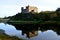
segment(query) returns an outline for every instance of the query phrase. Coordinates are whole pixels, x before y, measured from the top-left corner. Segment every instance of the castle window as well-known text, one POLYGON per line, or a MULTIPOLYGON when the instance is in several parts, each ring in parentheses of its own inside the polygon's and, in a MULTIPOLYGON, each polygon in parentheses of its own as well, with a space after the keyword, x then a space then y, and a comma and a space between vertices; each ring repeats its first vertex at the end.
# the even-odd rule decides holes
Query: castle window
POLYGON ((30 11, 33 12, 34 12, 34 10, 30 11))

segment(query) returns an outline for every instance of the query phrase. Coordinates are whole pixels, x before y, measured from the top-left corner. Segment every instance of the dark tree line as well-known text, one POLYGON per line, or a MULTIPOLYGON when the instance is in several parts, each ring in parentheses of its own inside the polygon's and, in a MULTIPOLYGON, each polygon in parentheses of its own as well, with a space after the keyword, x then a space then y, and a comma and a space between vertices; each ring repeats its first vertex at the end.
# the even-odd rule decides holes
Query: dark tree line
POLYGON ((12 20, 21 20, 34 21, 41 21, 39 20, 46 21, 53 20, 57 21, 55 20, 60 20, 60 8, 59 8, 55 11, 43 11, 39 13, 17 13, 16 15, 8 17, 9 18, 12 20))

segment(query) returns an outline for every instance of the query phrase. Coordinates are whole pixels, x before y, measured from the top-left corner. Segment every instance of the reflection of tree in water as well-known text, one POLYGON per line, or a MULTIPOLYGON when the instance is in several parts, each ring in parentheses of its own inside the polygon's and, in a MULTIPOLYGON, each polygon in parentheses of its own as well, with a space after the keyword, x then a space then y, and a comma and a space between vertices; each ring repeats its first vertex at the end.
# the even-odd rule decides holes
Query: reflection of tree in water
POLYGON ((60 25, 58 24, 46 24, 40 27, 41 32, 42 31, 51 30, 55 31, 59 36, 60 34, 60 25))
POLYGON ((38 35, 38 27, 36 27, 32 25, 30 26, 26 25, 24 26, 23 26, 21 30, 22 30, 22 35, 26 34, 26 37, 30 38, 38 35))
POLYGON ((60 25, 56 24, 41 24, 43 25, 39 24, 11 24, 13 25, 17 28, 15 29, 22 30, 22 35, 26 34, 26 37, 30 38, 38 35, 38 30, 44 31, 43 32, 47 30, 51 30, 55 31, 59 36, 60 34, 60 25))
POLYGON ((21 30, 22 31, 22 35, 26 34, 26 37, 30 38, 38 35, 38 27, 31 24, 27 25, 28 24, 11 24, 15 26, 17 30, 21 30))

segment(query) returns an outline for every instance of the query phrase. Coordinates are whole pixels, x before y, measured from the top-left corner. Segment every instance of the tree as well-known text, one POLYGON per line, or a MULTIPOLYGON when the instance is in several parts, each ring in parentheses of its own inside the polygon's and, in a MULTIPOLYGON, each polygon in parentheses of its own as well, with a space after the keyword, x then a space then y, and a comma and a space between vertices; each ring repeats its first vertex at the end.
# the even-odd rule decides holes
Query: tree
POLYGON ((60 16, 60 9, 59 7, 56 11, 57 15, 60 16))

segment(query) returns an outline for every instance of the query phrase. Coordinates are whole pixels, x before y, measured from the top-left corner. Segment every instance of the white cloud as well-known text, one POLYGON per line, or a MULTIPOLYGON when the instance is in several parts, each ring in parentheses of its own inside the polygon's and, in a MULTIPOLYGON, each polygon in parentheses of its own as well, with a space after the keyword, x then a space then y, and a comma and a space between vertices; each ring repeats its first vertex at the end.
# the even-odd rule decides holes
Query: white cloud
POLYGON ((4 5, 0 6, 0 16, 9 16, 14 15, 20 11, 20 7, 19 9, 20 6, 14 5, 4 5))
POLYGON ((29 4, 29 5, 33 6, 37 6, 39 10, 39 11, 52 10, 56 10, 59 6, 60 8, 60 0, 0 0, 0 17, 3 16, 7 16, 14 15, 19 12, 21 11, 21 6, 25 7, 26 6, 29 4))

